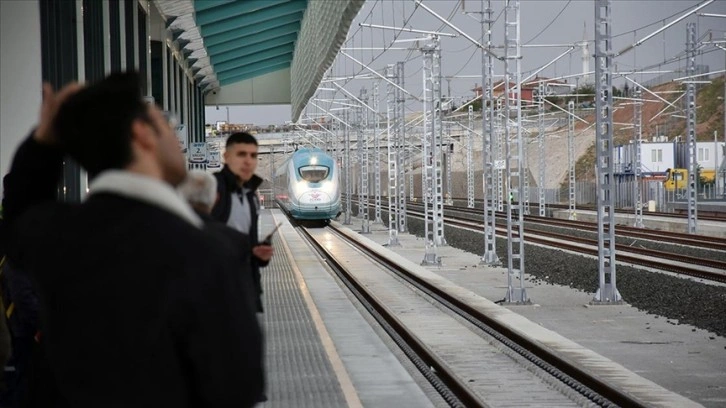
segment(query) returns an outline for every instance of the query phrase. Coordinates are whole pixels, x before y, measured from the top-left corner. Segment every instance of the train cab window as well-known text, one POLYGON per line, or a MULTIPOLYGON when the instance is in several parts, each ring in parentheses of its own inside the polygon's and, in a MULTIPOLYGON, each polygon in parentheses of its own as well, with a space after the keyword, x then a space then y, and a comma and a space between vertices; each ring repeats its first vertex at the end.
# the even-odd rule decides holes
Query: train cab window
POLYGON ((313 165, 308 166, 304 166, 299 168, 300 175, 303 179, 309 182, 315 183, 319 182, 323 180, 328 177, 329 168, 325 166, 313 165))

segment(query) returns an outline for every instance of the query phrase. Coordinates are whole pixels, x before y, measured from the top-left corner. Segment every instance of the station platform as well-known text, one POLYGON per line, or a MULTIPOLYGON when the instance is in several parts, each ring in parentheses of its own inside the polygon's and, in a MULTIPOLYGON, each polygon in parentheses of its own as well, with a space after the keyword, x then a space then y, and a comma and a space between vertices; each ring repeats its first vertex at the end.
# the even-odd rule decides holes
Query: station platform
MULTIPOLYGON (((688 233, 688 221, 686 217, 678 218, 649 215, 647 211, 643 211, 643 223, 646 228, 657 230, 682 233, 688 233)), ((698 234, 717 237, 726 237, 726 221, 697 220, 697 228, 698 234)), ((597 212, 590 210, 581 210, 577 209, 576 214, 578 221, 597 222, 597 212)), ((615 220, 617 225, 632 226, 635 224, 635 214, 630 214, 616 213, 615 220)), ((552 217, 560 219, 568 219, 569 215, 569 210, 554 210, 552 217)))
MULTIPOLYGON (((265 407, 437 407, 446 405, 389 340, 370 324, 371 318, 354 304, 319 259, 298 235, 279 210, 262 210, 260 225, 261 235, 273 228, 276 222, 285 222, 274 242, 276 252, 270 265, 262 270, 265 314, 260 315, 266 337, 267 401, 259 405, 265 407)), ((628 305, 589 306, 592 294, 561 286, 528 282, 527 291, 534 305, 496 305, 492 302, 502 299, 506 290, 506 269, 479 266, 480 255, 446 246, 437 249, 443 265, 420 267, 459 288, 463 296, 477 297, 487 307, 498 308, 514 317, 521 330, 536 333, 545 332, 581 356, 584 365, 599 359, 612 364, 605 367, 629 384, 636 388, 642 383, 659 395, 652 406, 726 406, 726 338, 683 324, 675 325, 663 318, 647 314, 628 305)), ((384 225, 371 224, 371 234, 359 234, 361 220, 354 218, 348 232, 371 245, 378 245, 380 251, 392 251, 414 264, 420 264, 424 253, 424 241, 411 234, 399 234, 400 247, 386 248, 381 245, 388 241, 388 230, 384 225)), ((517 392, 514 386, 501 392, 517 392)))

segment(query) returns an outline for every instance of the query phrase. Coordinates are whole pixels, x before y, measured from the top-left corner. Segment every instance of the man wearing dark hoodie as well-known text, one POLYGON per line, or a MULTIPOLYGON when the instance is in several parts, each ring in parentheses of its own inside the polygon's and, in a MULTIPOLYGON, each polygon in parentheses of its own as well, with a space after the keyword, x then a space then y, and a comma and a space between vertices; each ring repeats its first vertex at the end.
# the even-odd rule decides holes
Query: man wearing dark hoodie
POLYGON ((258 231, 258 223, 260 204, 256 191, 262 182, 262 178, 254 174, 258 163, 258 143, 252 135, 240 131, 229 136, 226 142, 226 149, 224 155, 225 165, 221 171, 214 174, 217 180, 218 200, 212 211, 212 217, 222 222, 249 237, 252 252, 251 261, 252 273, 257 291, 257 311, 262 313, 261 293, 262 295, 261 278, 259 268, 267 265, 273 254, 273 249, 271 245, 259 242, 258 231))

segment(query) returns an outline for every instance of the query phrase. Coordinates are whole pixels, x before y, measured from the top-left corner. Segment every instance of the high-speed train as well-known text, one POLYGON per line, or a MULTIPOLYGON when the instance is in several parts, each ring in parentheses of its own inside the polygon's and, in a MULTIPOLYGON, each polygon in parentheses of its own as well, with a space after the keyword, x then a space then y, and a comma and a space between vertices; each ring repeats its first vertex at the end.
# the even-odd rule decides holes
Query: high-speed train
POLYGON ((340 194, 339 169, 334 159, 319 149, 302 148, 294 152, 274 173, 275 197, 282 204, 295 220, 316 220, 325 222, 336 217, 340 212, 340 194))

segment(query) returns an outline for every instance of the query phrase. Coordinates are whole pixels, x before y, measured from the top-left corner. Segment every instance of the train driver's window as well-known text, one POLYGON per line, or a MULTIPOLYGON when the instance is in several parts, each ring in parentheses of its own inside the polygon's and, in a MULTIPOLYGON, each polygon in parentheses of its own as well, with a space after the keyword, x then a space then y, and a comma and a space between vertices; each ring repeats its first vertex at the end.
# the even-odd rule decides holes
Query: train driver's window
POLYGON ((301 177, 305 180, 309 182, 315 183, 319 182, 323 180, 327 177, 329 170, 327 166, 320 166, 314 165, 312 166, 304 166, 299 169, 301 177))

